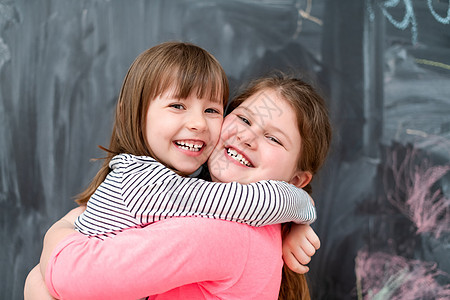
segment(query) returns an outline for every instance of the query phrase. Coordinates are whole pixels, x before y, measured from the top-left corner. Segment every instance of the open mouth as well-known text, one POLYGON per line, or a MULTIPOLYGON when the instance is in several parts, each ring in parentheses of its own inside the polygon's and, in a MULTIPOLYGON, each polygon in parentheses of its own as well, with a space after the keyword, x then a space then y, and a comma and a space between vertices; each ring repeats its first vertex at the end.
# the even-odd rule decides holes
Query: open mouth
POLYGON ((239 153, 235 150, 234 149, 226 148, 226 152, 228 156, 232 158, 241 164, 248 167, 254 167, 243 155, 239 153))
POLYGON ((194 152, 198 152, 201 151, 205 144, 203 143, 205 142, 197 141, 176 141, 174 142, 177 147, 183 150, 194 152))

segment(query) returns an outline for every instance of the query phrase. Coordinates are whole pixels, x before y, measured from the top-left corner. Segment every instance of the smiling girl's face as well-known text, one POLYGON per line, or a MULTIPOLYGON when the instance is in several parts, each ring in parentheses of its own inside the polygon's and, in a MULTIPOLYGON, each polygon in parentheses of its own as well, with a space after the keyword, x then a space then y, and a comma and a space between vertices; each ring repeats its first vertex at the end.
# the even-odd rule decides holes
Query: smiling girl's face
POLYGON ((145 131, 147 142, 154 155, 159 161, 185 175, 195 172, 209 157, 218 141, 223 119, 223 105, 221 101, 213 101, 209 99, 199 99, 194 93, 185 99, 179 99, 173 96, 173 87, 150 102, 147 114, 146 130, 145 131))
POLYGON ((290 104, 271 89, 266 89, 253 95, 246 100, 226 117, 223 124, 220 139, 208 162, 210 173, 213 181, 227 182, 236 181, 244 184, 263 180, 279 180, 289 182, 300 187, 307 184, 311 178, 308 174, 297 169, 297 163, 300 158, 301 141, 296 114, 290 104))

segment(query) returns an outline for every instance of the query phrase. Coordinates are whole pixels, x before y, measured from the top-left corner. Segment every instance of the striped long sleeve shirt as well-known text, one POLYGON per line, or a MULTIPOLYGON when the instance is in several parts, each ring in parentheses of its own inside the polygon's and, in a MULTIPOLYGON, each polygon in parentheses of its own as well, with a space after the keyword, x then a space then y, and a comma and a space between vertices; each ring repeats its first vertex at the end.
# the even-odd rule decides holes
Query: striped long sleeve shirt
POLYGON ((142 226, 166 218, 185 216, 195 216, 226 220, 244 223, 253 226, 261 226, 289 222, 303 223, 310 224, 316 219, 316 212, 310 197, 305 191, 285 182, 269 180, 248 184, 210 182, 196 178, 182 177, 150 157, 121 154, 114 157, 110 163, 111 171, 89 200, 85 212, 75 221, 75 226, 78 231, 89 236, 94 236, 101 239, 127 228, 142 226))

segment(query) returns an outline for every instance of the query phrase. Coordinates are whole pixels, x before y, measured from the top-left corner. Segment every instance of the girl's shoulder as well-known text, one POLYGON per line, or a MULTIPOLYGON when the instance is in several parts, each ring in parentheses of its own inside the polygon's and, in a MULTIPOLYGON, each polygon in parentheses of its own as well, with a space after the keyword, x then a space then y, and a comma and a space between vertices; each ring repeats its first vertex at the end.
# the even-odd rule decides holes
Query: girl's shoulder
POLYGON ((112 158, 109 164, 109 167, 113 170, 122 169, 126 169, 131 167, 144 166, 142 167, 151 166, 156 166, 165 167, 153 158, 149 156, 140 156, 129 154, 123 153, 117 155, 112 158))

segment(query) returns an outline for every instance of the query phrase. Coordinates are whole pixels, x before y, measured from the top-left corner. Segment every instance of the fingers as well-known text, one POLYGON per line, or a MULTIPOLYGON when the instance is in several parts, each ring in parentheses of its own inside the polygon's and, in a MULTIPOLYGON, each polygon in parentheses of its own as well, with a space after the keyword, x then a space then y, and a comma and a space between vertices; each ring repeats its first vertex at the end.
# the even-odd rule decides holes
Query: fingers
POLYGON ((292 253, 297 260, 302 264, 304 265, 309 263, 311 261, 311 257, 315 254, 315 250, 313 246, 311 244, 307 244, 305 245, 304 245, 300 248, 293 249, 292 253))
POLYGON ((320 240, 318 236, 314 231, 311 226, 307 226, 303 229, 305 229, 305 234, 307 239, 315 249, 316 250, 318 250, 319 249, 321 245, 320 240))
POLYGON ((306 274, 309 270, 309 266, 305 266, 311 261, 311 256, 316 252, 313 246, 309 245, 307 252, 301 247, 295 244, 293 245, 287 245, 282 249, 283 253, 283 259, 286 265, 293 271, 300 274, 306 274), (310 255, 305 252, 313 253, 310 255))
POLYGON ((283 255, 283 259, 286 265, 293 271, 299 274, 304 274, 308 272, 309 271, 309 267, 301 264, 299 262, 292 253, 286 253, 286 255, 283 255))
POLYGON ((311 227, 308 225, 295 224, 291 229, 291 231, 283 241, 283 258, 287 266, 293 271, 300 274, 303 274, 309 271, 309 267, 305 266, 311 261, 311 258, 320 247, 320 239, 311 227))
POLYGON ((308 264, 311 260, 312 256, 314 256, 316 252, 316 248, 308 241, 307 242, 306 240, 301 243, 296 246, 298 247, 292 248, 291 247, 291 251, 295 258, 302 264, 308 264))

